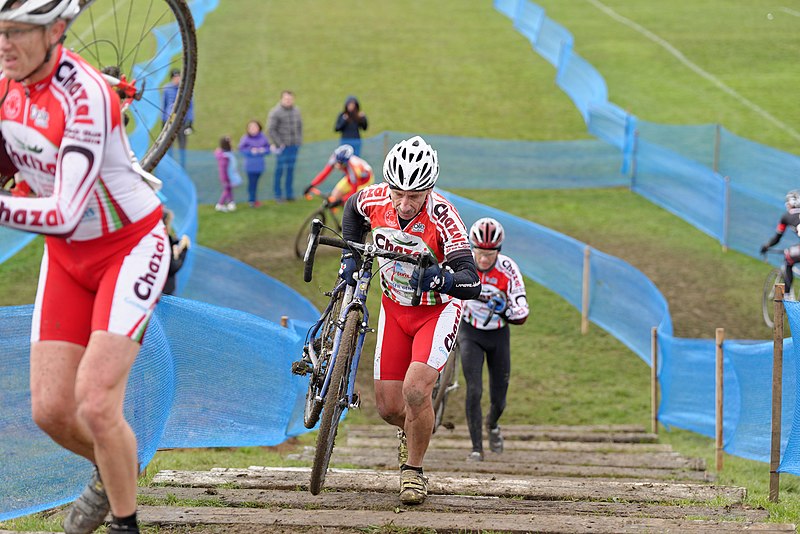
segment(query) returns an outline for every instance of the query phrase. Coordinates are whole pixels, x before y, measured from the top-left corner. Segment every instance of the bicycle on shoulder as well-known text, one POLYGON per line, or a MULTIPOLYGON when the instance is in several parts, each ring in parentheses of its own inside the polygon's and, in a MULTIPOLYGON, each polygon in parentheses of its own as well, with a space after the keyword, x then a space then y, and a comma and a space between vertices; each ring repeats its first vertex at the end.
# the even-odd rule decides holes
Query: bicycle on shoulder
POLYGON ((296 235, 294 244, 295 254, 298 259, 303 259, 305 254, 308 237, 311 235, 312 223, 316 219, 322 222, 322 231, 330 235, 337 235, 341 233, 341 225, 339 216, 336 213, 343 202, 334 202, 329 195, 324 195, 317 187, 311 187, 305 198, 309 201, 315 197, 323 197, 322 203, 309 215, 305 218, 296 235), (325 225, 330 224, 330 229, 325 225))
POLYGON ((147 172, 152 171, 160 161, 181 128, 190 104, 197 68, 197 47, 194 21, 186 0, 132 0, 126 3, 109 0, 78 0, 80 12, 69 26, 65 39, 65 47, 76 52, 98 69, 120 97, 128 136, 141 166, 147 172), (162 86, 169 78, 169 72, 178 69, 182 74, 174 106, 166 120, 162 121, 162 101, 160 94, 162 86))
MULTIPOLYGON (((331 292, 326 293, 330 300, 319 320, 308 330, 301 359, 292 364, 292 373, 310 378, 305 404, 304 423, 308 429, 320 422, 309 486, 310 492, 316 496, 322 489, 334 446, 338 425, 345 409, 359 407, 359 396, 355 389, 356 375, 366 333, 373 331, 369 326, 369 313, 366 302, 372 277, 372 270, 376 257, 415 264, 419 275, 435 261, 430 254, 406 254, 386 251, 371 243, 365 244, 322 235, 323 225, 319 219, 313 221, 304 258, 304 281, 312 281, 314 258, 319 244, 350 250, 361 261, 354 286, 338 277, 331 292)), ((422 289, 417 287, 412 305, 420 304, 422 289)), ((332 228, 324 227, 332 232, 332 228)))
MULTIPOLYGON (((769 272, 764 282, 762 293, 762 314, 765 324, 770 328, 774 328, 774 304, 775 288, 776 284, 786 284, 785 270, 787 267, 785 263, 783 265, 775 267, 769 272)), ((784 300, 800 300, 800 284, 796 281, 799 273, 795 270, 790 290, 784 294, 784 300)), ((784 249, 766 249, 765 253, 779 254, 784 255, 784 249)), ((789 267, 794 269, 794 266, 789 267)))

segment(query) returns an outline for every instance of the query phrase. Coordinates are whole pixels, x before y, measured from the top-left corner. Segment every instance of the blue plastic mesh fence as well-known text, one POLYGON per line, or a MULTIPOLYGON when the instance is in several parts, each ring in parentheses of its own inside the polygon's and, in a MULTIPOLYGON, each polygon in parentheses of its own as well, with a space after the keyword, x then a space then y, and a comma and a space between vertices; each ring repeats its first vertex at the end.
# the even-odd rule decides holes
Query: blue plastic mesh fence
MULTIPOLYGON (((788 432, 782 431, 782 438, 787 439, 781 460, 779 471, 796 474, 800 474, 800 407, 796 404, 800 399, 796 394, 798 387, 797 381, 793 384, 788 384, 784 381, 784 392, 787 387, 792 388, 795 395, 795 404, 791 412, 792 417, 790 426, 782 425, 784 429, 788 428, 788 432)), ((784 373, 791 367, 796 380, 800 375, 800 303, 791 301, 785 301, 784 305, 792 335, 793 361, 785 357, 783 369, 784 373)), ((785 410, 785 402, 781 408, 785 410)))

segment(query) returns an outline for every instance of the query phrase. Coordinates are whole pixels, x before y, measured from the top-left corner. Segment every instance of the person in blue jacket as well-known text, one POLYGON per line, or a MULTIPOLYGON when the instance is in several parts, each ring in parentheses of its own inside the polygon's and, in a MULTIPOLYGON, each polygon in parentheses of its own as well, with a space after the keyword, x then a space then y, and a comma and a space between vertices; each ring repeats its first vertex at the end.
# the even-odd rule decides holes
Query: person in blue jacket
POLYGON ((244 156, 245 164, 245 169, 248 179, 248 188, 249 202, 251 207, 260 207, 261 203, 257 197, 257 190, 259 179, 264 172, 266 167, 265 158, 270 152, 270 144, 269 140, 263 132, 263 128, 260 122, 256 120, 250 120, 247 125, 247 130, 240 140, 238 148, 240 153, 244 156))
POLYGON ((350 95, 346 99, 343 112, 338 115, 334 129, 337 132, 341 132, 341 140, 340 144, 348 144, 354 148, 354 155, 360 156, 361 141, 360 130, 366 130, 368 126, 367 117, 360 109, 360 104, 358 100, 355 96, 350 95))
MULTIPOLYGON (((166 123, 173 110, 177 96, 181 79, 181 71, 178 69, 173 69, 170 73, 170 82, 164 87, 162 101, 162 122, 166 123)), ((193 133, 193 124, 194 116, 192 99, 189 105, 182 127, 178 129, 177 138, 179 153, 179 162, 184 169, 186 166, 186 157, 187 137, 193 133)), ((169 151, 172 152, 172 146, 169 151)))

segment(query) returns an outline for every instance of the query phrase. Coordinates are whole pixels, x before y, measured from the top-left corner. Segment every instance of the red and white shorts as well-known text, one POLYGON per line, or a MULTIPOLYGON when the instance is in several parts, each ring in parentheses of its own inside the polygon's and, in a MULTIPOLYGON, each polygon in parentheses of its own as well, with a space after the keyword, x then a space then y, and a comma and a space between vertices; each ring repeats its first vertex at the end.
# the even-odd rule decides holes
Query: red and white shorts
POLYGON ((444 304, 423 306, 403 306, 383 295, 382 299, 377 334, 377 342, 374 365, 374 380, 404 380, 407 370, 412 362, 421 362, 441 371, 455 342, 462 311, 462 302, 456 299, 444 304))
POLYGON ((140 343, 167 278, 171 256, 169 243, 160 207, 145 218, 106 236, 88 241, 70 241, 59 237, 47 236, 34 309, 31 336, 31 342, 50 340, 64 341, 86 346, 93 331, 98 330, 124 335, 140 343))

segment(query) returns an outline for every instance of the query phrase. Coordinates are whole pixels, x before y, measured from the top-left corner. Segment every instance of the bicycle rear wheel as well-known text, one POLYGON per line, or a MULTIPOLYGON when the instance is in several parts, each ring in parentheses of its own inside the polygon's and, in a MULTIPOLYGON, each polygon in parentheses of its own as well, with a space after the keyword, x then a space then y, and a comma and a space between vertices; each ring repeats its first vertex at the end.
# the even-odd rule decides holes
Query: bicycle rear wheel
POLYGON ((775 292, 774 288, 776 283, 782 283, 784 282, 781 268, 774 268, 768 275, 764 283, 762 294, 762 312, 764 321, 768 328, 774 328, 774 296, 775 292))
POLYGON ((312 494, 317 495, 323 487, 333 448, 340 418, 347 405, 347 391, 350 378, 349 371, 357 347, 361 317, 361 311, 354 309, 347 314, 337 355, 331 375, 330 383, 324 400, 324 404, 319 432, 317 437, 314 461, 312 468, 309 489, 312 494))
POLYGON ((308 216, 301 225, 295 238, 294 246, 296 257, 299 259, 303 259, 308 243, 308 237, 311 231, 311 223, 315 218, 320 219, 324 225, 326 221, 326 214, 324 209, 318 209, 308 216))
POLYGON ((435 433, 438 428, 442 423, 445 411, 449 385, 453 383, 455 375, 458 346, 457 343, 450 353, 448 359, 437 380, 432 395, 432 401, 435 419, 433 432, 435 433))
POLYGON ((185 0, 82 0, 80 13, 70 26, 66 36, 65 46, 73 50, 105 74, 122 81, 118 84, 113 84, 122 101, 126 119, 126 128, 132 147, 144 169, 151 172, 166 152, 180 129, 184 127, 184 119, 190 105, 197 67, 197 47, 193 18, 185 0), (162 101, 162 87, 169 82, 169 73, 174 69, 181 70, 181 80, 173 109, 164 111, 162 101))

